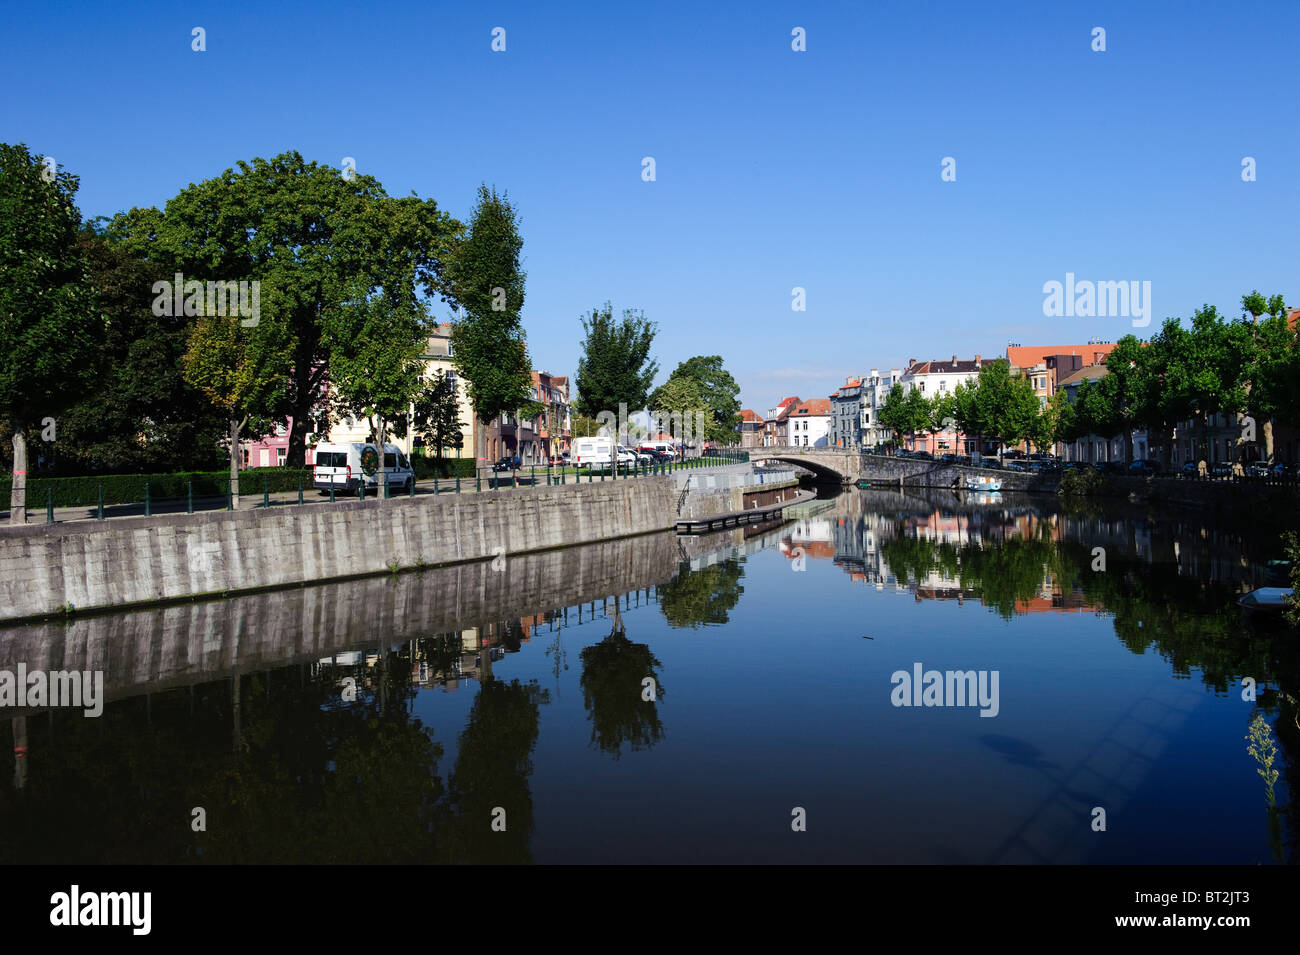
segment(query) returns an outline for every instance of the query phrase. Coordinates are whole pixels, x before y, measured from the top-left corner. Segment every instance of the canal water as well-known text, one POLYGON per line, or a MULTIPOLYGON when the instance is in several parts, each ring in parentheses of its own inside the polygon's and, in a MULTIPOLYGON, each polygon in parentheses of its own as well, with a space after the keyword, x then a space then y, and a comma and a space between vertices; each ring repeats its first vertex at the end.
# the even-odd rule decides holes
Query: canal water
POLYGON ((98 718, 77 709, 9 710, 0 781, 0 856, 5 862, 854 863, 1290 863, 1295 861, 1300 638, 1279 621, 1242 616, 1235 597, 1274 580, 1268 561, 1281 557, 1276 514, 1256 528, 1197 511, 1156 511, 1111 503, 1068 513, 1050 497, 854 490, 833 496, 803 518, 686 540, 663 534, 477 565, 0 631, 0 668, 104 670, 108 701, 98 718))

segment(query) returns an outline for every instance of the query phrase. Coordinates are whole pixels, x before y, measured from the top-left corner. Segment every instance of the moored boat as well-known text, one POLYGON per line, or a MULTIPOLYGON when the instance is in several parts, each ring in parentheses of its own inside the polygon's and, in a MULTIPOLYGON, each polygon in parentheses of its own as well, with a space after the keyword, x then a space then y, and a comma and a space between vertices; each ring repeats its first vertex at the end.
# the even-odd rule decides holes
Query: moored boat
POLYGON ((1286 598, 1292 594, 1292 589, 1280 587, 1260 587, 1240 597, 1237 602, 1239 606, 1248 611, 1270 612, 1279 612, 1286 608, 1286 598))
POLYGON ((1001 490, 1002 484, 1000 479, 987 476, 968 476, 964 478, 963 485, 967 490, 992 492, 1001 490))

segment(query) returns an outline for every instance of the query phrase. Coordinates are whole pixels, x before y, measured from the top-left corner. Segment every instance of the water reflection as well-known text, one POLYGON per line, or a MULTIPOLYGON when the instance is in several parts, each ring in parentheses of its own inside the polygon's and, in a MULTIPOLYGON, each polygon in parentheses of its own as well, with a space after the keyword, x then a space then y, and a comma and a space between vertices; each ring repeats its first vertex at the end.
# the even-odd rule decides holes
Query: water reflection
POLYGON ((1187 513, 1155 513, 1119 505, 1069 512, 1042 498, 863 491, 843 495, 822 515, 691 539, 662 535, 513 559, 502 573, 485 564, 2 632, 0 668, 104 669, 109 702, 99 720, 69 710, 6 713, 13 763, 0 790, 0 860, 30 862, 481 862, 509 864, 593 858, 588 842, 607 846, 613 858, 800 861, 1127 862, 1182 860, 1199 834, 1205 861, 1296 861, 1298 639, 1276 621, 1243 617, 1234 596, 1268 580, 1281 528, 1246 528, 1187 513), (890 709, 885 676, 898 662, 947 654, 985 655, 1028 700, 1008 700, 997 723, 890 709), (806 841, 791 844, 766 820, 788 817, 788 804, 816 806, 806 841), (1106 842, 1078 822, 1105 805, 1116 830, 1106 842), (951 819, 949 842, 930 844, 934 818, 951 819), (619 806, 600 836, 592 811, 619 806), (1241 703, 1242 677, 1254 679, 1259 699, 1241 703), (1218 787, 1227 803, 1187 803, 1218 787), (792 668, 799 655, 837 665, 792 668), (682 831, 684 805, 698 822, 682 831))

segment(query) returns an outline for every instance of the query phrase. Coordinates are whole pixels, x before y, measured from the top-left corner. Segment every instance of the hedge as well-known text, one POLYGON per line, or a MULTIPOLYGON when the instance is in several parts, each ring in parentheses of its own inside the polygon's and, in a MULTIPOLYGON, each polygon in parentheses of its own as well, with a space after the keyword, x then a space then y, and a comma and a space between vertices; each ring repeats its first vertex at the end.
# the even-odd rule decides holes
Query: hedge
POLYGON ((419 456, 415 456, 410 459, 417 480, 429 480, 436 476, 440 478, 454 478, 458 476, 472 478, 475 474, 475 458, 444 458, 440 460, 419 456))
MULTIPOLYGON (((30 509, 45 508, 51 490, 55 507, 93 507, 99 502, 98 491, 102 488, 104 505, 144 502, 146 482, 152 502, 187 498, 187 482, 192 481, 194 498, 225 497, 228 490, 229 470, 131 475, 97 475, 63 478, 28 477, 26 506, 30 509)), ((240 496, 262 494, 264 483, 269 491, 297 491, 300 476, 304 491, 313 490, 311 470, 279 467, 241 469, 240 474, 240 496)), ((0 480, 0 509, 8 509, 13 478, 5 477, 0 480)))

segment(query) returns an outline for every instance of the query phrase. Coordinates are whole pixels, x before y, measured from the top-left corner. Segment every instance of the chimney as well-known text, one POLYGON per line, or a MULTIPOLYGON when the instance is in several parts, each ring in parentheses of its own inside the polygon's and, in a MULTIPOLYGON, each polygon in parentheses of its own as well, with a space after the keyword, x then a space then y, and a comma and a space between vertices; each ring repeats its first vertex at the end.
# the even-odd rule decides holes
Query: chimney
POLYGON ((981 365, 981 356, 977 353, 974 359, 976 367, 979 368, 981 365))
POLYGON ((955 353, 952 357, 951 361, 954 366, 957 362, 957 356, 955 353))
POLYGON ((916 363, 916 359, 914 358, 909 358, 909 362, 908 365, 909 369, 915 365, 916 363))

